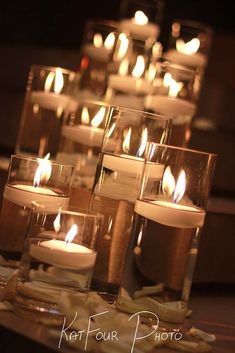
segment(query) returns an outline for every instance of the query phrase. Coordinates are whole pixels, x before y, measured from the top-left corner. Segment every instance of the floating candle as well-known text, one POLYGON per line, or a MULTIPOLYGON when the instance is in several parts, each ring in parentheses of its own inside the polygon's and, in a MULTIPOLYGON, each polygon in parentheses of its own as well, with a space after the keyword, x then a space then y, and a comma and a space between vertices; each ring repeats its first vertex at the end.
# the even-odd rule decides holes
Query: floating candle
POLYGON ((101 145, 103 137, 104 131, 104 129, 80 124, 81 125, 69 126, 63 126, 62 131, 62 136, 71 140, 75 142, 89 146, 98 147, 101 145))
POLYGON ((29 254, 34 258, 42 262, 67 269, 80 270, 85 270, 93 268, 96 258, 96 252, 82 245, 74 243, 68 243, 65 241, 53 239, 48 240, 44 240, 36 244, 30 244, 29 254))
POLYGON ((46 188, 30 186, 30 185, 15 184, 13 185, 6 185, 4 189, 4 193, 3 195, 5 199, 16 204, 20 206, 31 208, 31 204, 34 200, 40 203, 51 203, 48 207, 53 208, 53 204, 57 208, 59 203, 63 209, 67 208, 69 203, 69 197, 65 197, 57 193, 50 189, 46 188))
POLYGON ((194 206, 184 205, 162 200, 148 201, 137 200, 135 206, 135 212, 138 214, 161 224, 173 227, 186 228, 193 228, 202 227, 206 213, 201 209, 194 206))
POLYGON ((156 95, 152 96, 149 96, 146 98, 145 105, 146 108, 167 116, 171 116, 184 115, 193 116, 195 112, 196 108, 195 104, 192 103, 183 99, 175 98, 162 95, 156 95))

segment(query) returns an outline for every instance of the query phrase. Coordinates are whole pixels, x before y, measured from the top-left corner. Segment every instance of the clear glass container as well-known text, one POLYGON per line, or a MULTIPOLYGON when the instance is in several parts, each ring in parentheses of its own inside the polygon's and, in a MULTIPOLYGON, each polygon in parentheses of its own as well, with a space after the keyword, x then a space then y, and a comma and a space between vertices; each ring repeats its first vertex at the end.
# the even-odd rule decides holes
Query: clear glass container
POLYGON ((180 19, 173 22, 171 28, 171 32, 169 40, 168 50, 166 53, 166 58, 176 63, 181 65, 188 66, 195 69, 198 68, 202 72, 207 64, 210 49, 213 33, 212 28, 206 24, 194 21, 180 19))
POLYGON ((120 33, 114 49, 112 66, 109 73, 107 89, 105 96, 105 101, 113 105, 126 107, 129 108, 143 110, 144 106, 144 97, 152 92, 153 89, 151 79, 149 79, 148 70, 153 53, 153 41, 145 41, 133 38, 123 33, 120 33))
POLYGON ((145 161, 139 193, 134 208, 134 218, 131 231, 130 242, 127 253, 121 286, 118 299, 118 309, 123 310, 139 305, 140 312, 142 307, 156 313, 160 320, 177 324, 181 324, 185 318, 191 287, 194 267, 197 256, 199 241, 206 214, 206 204, 211 186, 216 157, 215 155, 199 151, 152 143, 149 147, 148 154, 145 161), (162 173, 152 173, 153 166, 162 173))
POLYGON ((103 219, 103 215, 73 208, 65 210, 50 204, 45 203, 32 203, 31 212, 20 265, 20 282, 17 289, 17 295, 14 301, 14 305, 16 312, 25 313, 31 313, 35 312, 36 318, 42 315, 58 315, 62 314, 58 307, 58 303, 61 292, 69 293, 86 292, 90 289, 90 285, 94 266, 97 254, 97 246, 103 219))
POLYGON ((81 74, 80 89, 77 95, 82 98, 95 100, 99 100, 104 96, 107 86, 107 79, 109 67, 112 63, 113 50, 118 36, 117 22, 107 20, 96 19, 86 22, 81 49, 81 57, 79 70, 81 74))
POLYGON ((53 158, 57 151, 62 123, 64 118, 68 116, 77 109, 77 102, 73 97, 77 89, 79 80, 79 75, 72 71, 56 67, 50 67, 33 65, 30 69, 20 124, 16 147, 16 154, 42 157, 49 152, 53 158))
POLYGON ((134 205, 138 192, 146 148, 148 141, 167 142, 170 131, 171 121, 165 117, 136 110, 121 108, 113 108, 108 121, 103 141, 93 189, 90 202, 89 209, 96 212, 102 212, 104 215, 104 221, 101 233, 101 238, 99 244, 97 260, 94 273, 94 279, 92 287, 96 290, 116 294, 120 284, 125 255, 128 244, 133 215, 134 205))
POLYGON ((61 163, 69 163, 75 167, 70 193, 70 204, 76 205, 79 204, 79 207, 87 208, 90 194, 94 181, 95 173, 98 162, 98 158, 105 128, 110 109, 110 106, 103 102, 83 100, 79 100, 77 111, 64 120, 61 132, 59 147, 56 157, 57 161, 61 163))
POLYGON ((187 146, 191 135, 191 129, 192 119, 196 110, 196 105, 194 91, 195 93, 195 87, 196 71, 180 65, 167 61, 163 58, 156 63, 155 70, 155 75, 153 79, 153 93, 145 98, 145 110, 159 114, 163 114, 172 118, 172 130, 169 142, 170 144, 178 146, 187 146))
POLYGON ((143 40, 150 39, 154 40, 154 41, 158 38, 160 30, 160 25, 162 20, 164 7, 164 1, 162 0, 140 1, 142 0, 122 0, 120 8, 120 31, 132 36, 134 38, 143 40))
MULTIPOLYGON (((48 155, 43 159, 24 157, 13 155, 11 157, 8 175, 8 180, 3 193, 3 200, 0 217, 0 253, 3 257, 6 276, 6 279, 17 266, 23 249, 28 223, 30 209, 32 201, 45 202, 49 202, 55 205, 59 204, 65 209, 69 204, 69 189, 72 178, 73 168, 71 165, 65 165, 51 161, 48 155), (8 274, 6 268, 10 269, 8 274)), ((0 269, 0 276, 4 283, 3 272, 0 269)))

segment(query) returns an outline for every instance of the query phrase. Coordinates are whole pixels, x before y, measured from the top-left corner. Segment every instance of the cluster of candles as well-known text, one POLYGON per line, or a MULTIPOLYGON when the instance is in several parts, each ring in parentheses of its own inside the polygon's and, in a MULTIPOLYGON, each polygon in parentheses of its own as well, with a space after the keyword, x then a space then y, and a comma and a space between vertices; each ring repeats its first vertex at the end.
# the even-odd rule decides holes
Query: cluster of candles
MULTIPOLYGON (((31 91, 29 91, 29 100, 25 101, 25 106, 30 105, 30 109, 25 108, 22 117, 22 122, 16 149, 17 153, 34 151, 36 155, 42 156, 51 151, 49 142, 53 135, 55 139, 53 145, 62 152, 58 142, 62 136, 73 143, 92 147, 89 152, 95 147, 100 147, 103 136, 103 129, 105 125, 105 108, 101 108, 93 117, 89 115, 88 106, 84 105, 82 111, 78 112, 80 99, 94 99, 112 105, 150 111, 171 117, 176 126, 182 126, 182 136, 169 142, 179 146, 186 146, 189 139, 191 120, 195 113, 198 94, 198 76, 203 76, 203 71, 207 63, 211 33, 207 26, 183 21, 175 21, 172 26, 171 42, 167 51, 162 54, 162 45, 157 41, 160 31, 160 24, 149 18, 151 12, 146 12, 144 8, 133 8, 129 18, 125 17, 118 22, 104 21, 90 21, 87 25, 81 51, 81 74, 58 68, 41 68, 41 72, 35 72, 33 67, 30 76, 31 91), (45 136, 40 136, 36 147, 21 148, 31 137, 31 126, 37 116, 38 132, 43 131, 45 136), (53 113, 57 119, 57 126, 53 129, 44 116, 48 111, 53 113), (97 77, 97 71, 101 74, 101 80, 106 90, 96 90, 96 85, 90 82, 97 77), (32 79, 36 81, 38 75, 44 87, 36 88, 32 83, 32 79), (75 114, 80 114, 79 123, 74 118, 75 114), (82 79, 89 76, 91 80, 82 79), (28 136, 24 133, 29 129, 28 136)), ((158 10, 152 7, 153 14, 158 10)))
MULTIPOLYGON (((115 106, 138 108, 142 112, 146 110, 164 115, 169 118, 177 118, 177 124, 188 124, 196 111, 196 100, 191 97, 187 98, 187 88, 185 82, 189 82, 189 86, 192 91, 193 83, 191 76, 202 74, 208 60, 201 47, 205 45, 206 37, 198 30, 199 34, 188 39, 181 38, 181 23, 175 22, 172 27, 176 47, 171 47, 163 56, 168 60, 164 67, 160 59, 161 45, 157 40, 160 30, 159 24, 152 22, 144 11, 136 9, 132 18, 122 19, 104 36, 98 31, 93 32, 92 41, 83 43, 81 67, 85 72, 89 64, 94 64, 89 76, 100 70, 108 74, 105 94, 99 97, 99 102, 89 100, 89 94, 76 85, 80 78, 79 73, 59 68, 37 67, 32 69, 30 76, 31 86, 26 95, 21 127, 16 150, 17 154, 27 153, 25 160, 29 159, 28 154, 33 151, 38 163, 32 182, 9 181, 5 187, 2 213, 0 222, 3 222, 4 213, 10 204, 21 209, 29 209, 34 201, 47 205, 44 211, 48 213, 57 207, 58 213, 54 221, 54 231, 39 234, 40 241, 31 243, 28 251, 31 257, 46 264, 73 271, 92 271, 96 261, 97 250, 73 241, 80 232, 76 222, 67 227, 66 232, 61 232, 61 212, 58 205, 65 211, 70 203, 68 190, 61 192, 59 187, 50 187, 53 164, 49 159, 50 140, 57 134, 58 147, 52 144, 56 151, 53 155, 58 161, 55 165, 67 168, 63 163, 72 161, 77 170, 95 155, 98 163, 98 155, 102 142, 106 141, 105 149, 113 152, 117 141, 112 137, 116 131, 116 125, 109 126, 109 114, 115 106), (135 52, 135 42, 142 43, 145 51, 135 52), (37 141, 32 141, 33 131, 38 127, 37 141), (40 85, 35 88, 34 79, 39 77, 40 85), (24 135, 27 129, 29 135, 24 135), (92 106, 97 108, 92 110, 92 106)), ((176 182, 168 165, 161 163, 145 163, 146 150, 148 142, 152 142, 149 136, 151 127, 143 127, 138 151, 135 156, 130 154, 131 138, 134 134, 130 123, 122 136, 122 150, 117 153, 102 153, 102 168, 109 171, 111 176, 120 175, 131 181, 144 171, 152 183, 162 181, 163 198, 147 202, 141 199, 136 200, 137 192, 132 195, 124 195, 132 189, 122 190, 114 190, 109 186, 108 192, 101 188, 99 196, 103 192, 106 197, 115 198, 114 193, 120 193, 119 198, 132 203, 135 213, 151 220, 170 227, 189 228, 203 227, 205 212, 192 204, 184 203, 184 198, 187 182, 186 172, 182 170, 176 182)), ((179 143, 179 147, 186 144, 189 138, 185 135, 179 143)), ((94 169, 89 169, 89 173, 95 178, 94 169)), ((136 119, 134 110, 131 119, 136 119)), ((7 234, 1 238, 6 241, 7 234)), ((75 202, 79 205, 79 196, 75 202)))

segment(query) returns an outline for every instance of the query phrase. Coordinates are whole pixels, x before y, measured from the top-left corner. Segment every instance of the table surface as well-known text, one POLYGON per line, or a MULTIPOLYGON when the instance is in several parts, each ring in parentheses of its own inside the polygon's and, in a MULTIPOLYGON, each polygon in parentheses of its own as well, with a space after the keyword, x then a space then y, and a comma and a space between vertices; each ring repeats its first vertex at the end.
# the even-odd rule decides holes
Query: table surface
MULTIPOLYGON (((231 353, 235 352, 235 297, 226 295, 199 295, 201 294, 192 296, 190 303, 190 307, 193 311, 192 317, 186 320, 185 325, 186 328, 193 326, 214 334, 216 335, 216 341, 213 345, 213 353, 231 353)), ((0 328, 10 331, 12 338, 12 347, 8 347, 10 352, 14 347, 19 353, 19 349, 14 344, 14 335, 17 334, 23 339, 25 339, 32 348, 32 343, 35 342, 40 345, 40 352, 42 353, 50 351, 58 351, 64 353, 70 353, 75 351, 63 346, 58 350, 58 340, 52 339, 47 326, 16 316, 13 312, 0 312, 0 328)), ((154 351, 161 353, 171 353, 176 351, 162 347, 160 347, 154 351)), ((1 338, 1 345, 2 343, 2 336, 1 338)))

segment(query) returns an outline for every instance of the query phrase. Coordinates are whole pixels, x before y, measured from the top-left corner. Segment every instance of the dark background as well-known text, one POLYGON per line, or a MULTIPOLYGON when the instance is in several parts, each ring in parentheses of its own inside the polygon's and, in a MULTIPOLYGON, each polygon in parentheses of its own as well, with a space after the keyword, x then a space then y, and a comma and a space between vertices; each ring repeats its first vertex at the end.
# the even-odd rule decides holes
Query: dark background
MULTIPOLYGON (((121 1, 117 0, 81 1, 77 0, 55 1, 23 0, 21 1, 1 1, 0 8, 0 154, 10 155, 14 150, 17 135, 29 68, 33 64, 60 66, 76 70, 79 62, 79 50, 86 21, 91 18, 118 19, 121 1)), ((177 18, 196 20, 211 25, 214 31, 214 35, 208 64, 196 115, 197 119, 201 118, 212 123, 212 128, 194 129, 190 146, 196 148, 219 154, 213 191, 235 197, 235 184, 233 175, 230 171, 235 170, 234 154, 235 150, 235 29, 234 11, 229 0, 219 1, 166 0, 160 39, 166 49, 172 21, 177 18)))
MULTIPOLYGON (((52 0, 48 1, 22 0, 24 1, 1 1, 0 10, 0 37, 1 43, 16 45, 34 45, 43 47, 75 49, 79 48, 85 22, 91 18, 95 18, 118 19, 119 12, 121 1, 117 0, 82 1, 76 0, 68 0, 61 2, 52 0)), ((166 0, 165 7, 162 32, 166 38, 169 31, 171 20, 178 18, 185 18, 192 19, 204 22, 212 26, 216 32, 223 32, 234 33, 235 30, 234 11, 232 7, 232 1, 224 0, 219 1, 201 0, 195 1, 191 0, 166 0)))

